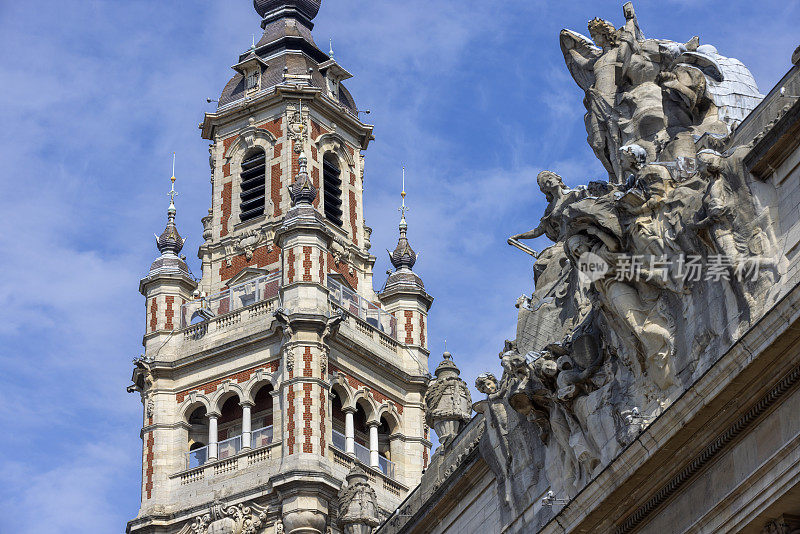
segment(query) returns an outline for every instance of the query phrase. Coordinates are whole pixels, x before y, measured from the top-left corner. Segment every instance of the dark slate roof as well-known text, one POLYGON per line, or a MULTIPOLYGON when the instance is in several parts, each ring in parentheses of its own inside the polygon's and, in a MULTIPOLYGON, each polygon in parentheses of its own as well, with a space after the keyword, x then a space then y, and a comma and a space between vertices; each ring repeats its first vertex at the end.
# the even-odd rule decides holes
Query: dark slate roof
MULTIPOLYGON (((330 59, 326 53, 319 49, 313 39, 310 28, 299 19, 288 16, 269 21, 265 26, 263 35, 256 45, 255 52, 268 66, 262 70, 261 91, 269 89, 284 82, 284 71, 288 68, 288 73, 294 75, 306 75, 311 68, 311 85, 317 88, 326 89, 325 78, 319 71, 319 64, 330 59)), ((221 107, 241 99, 245 96, 245 80, 241 73, 236 73, 225 86, 219 99, 219 106, 221 107)), ((357 114, 357 108, 351 93, 340 83, 339 103, 352 113, 357 114)), ((252 49, 239 56, 239 63, 252 54, 252 49)))
POLYGON ((313 19, 317 14, 321 5, 321 0, 254 0, 254 6, 259 15, 265 17, 271 12, 286 8, 293 8, 297 9, 310 19, 313 19))

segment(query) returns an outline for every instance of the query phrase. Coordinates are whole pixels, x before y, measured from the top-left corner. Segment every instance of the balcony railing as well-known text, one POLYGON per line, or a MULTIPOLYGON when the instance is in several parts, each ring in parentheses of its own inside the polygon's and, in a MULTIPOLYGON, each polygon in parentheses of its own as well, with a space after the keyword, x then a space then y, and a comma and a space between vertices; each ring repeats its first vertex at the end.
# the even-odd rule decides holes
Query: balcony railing
MULTIPOLYGON (((354 451, 356 459, 364 466, 369 467, 371 463, 371 450, 356 442, 354 444, 354 451)), ((385 475, 393 480, 396 480, 396 464, 385 458, 379 455, 379 470, 385 475)), ((335 448, 346 453, 346 439, 345 435, 334 430, 332 438, 332 443, 335 448)))
MULTIPOLYGON (((240 435, 217 443, 217 460, 224 460, 237 455, 242 449, 242 436, 240 435)), ((252 431, 251 436, 251 449, 258 449, 272 444, 273 438, 273 426, 269 426, 252 431)), ((205 465, 209 460, 209 446, 205 446, 191 451, 186 454, 186 469, 193 469, 205 465)))
POLYGON ((215 316, 223 315, 259 302, 270 300, 279 296, 279 292, 281 281, 281 272, 275 272, 229 288, 201 299, 189 302, 181 306, 181 328, 185 328, 215 316))
POLYGON ((269 426, 253 431, 251 439, 252 441, 252 448, 258 448, 265 447, 273 443, 273 426, 269 426))
POLYGON ((241 435, 218 442, 218 459, 221 460, 227 459, 236 455, 242 448, 242 436, 241 435))
POLYGON ((397 326, 397 321, 395 317, 384 311, 376 305, 370 302, 332 278, 327 278, 327 284, 331 302, 346 311, 370 325, 374 328, 396 340, 398 339, 397 326))
POLYGON ((186 469, 191 469, 199 467, 207 463, 208 459, 208 446, 207 446, 190 451, 186 456, 186 469))

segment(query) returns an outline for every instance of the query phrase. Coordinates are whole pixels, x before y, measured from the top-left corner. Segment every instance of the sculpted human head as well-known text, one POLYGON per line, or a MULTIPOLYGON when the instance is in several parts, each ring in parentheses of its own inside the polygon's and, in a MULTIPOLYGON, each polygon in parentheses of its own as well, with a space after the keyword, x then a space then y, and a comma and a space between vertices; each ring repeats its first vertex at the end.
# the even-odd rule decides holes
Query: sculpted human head
POLYGON ((554 172, 545 170, 539 173, 537 177, 537 182, 541 191, 546 195, 548 201, 552 201, 556 194, 558 192, 566 188, 561 177, 554 172))
POLYGON ((478 390, 482 393, 489 395, 495 393, 497 390, 497 380, 495 376, 491 373, 481 373, 476 379, 475 385, 478 390))
POLYGON ((595 18, 588 22, 588 29, 591 37, 597 46, 599 46, 605 50, 615 45, 617 38, 617 31, 614 25, 608 21, 599 18, 595 18))

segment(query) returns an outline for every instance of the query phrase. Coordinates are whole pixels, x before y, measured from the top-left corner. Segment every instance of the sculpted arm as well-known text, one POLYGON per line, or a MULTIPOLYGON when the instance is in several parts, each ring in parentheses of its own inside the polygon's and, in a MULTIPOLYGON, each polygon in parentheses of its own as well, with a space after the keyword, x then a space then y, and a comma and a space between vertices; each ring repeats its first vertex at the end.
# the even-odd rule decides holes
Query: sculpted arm
POLYGON ((543 220, 537 227, 527 232, 515 235, 508 239, 513 240, 521 240, 534 239, 539 237, 545 234, 545 228, 546 224, 543 220))

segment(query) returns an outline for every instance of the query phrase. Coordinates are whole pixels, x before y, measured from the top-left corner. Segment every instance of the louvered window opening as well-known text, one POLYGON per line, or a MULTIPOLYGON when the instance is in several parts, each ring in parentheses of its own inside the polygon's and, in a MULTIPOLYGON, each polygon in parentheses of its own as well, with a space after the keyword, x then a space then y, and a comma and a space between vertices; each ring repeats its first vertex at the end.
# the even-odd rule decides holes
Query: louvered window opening
POLYGON ((247 90, 252 90, 257 89, 260 77, 260 70, 256 70, 249 73, 247 77, 247 90))
POLYGON ((247 157, 242 163, 241 176, 241 188, 240 221, 245 221, 253 219, 262 215, 265 213, 265 184, 266 156, 264 150, 259 151, 247 157))
POLYGON ((327 156, 323 160, 324 203, 324 213, 326 218, 338 226, 342 226, 342 188, 341 172, 336 161, 327 156))

